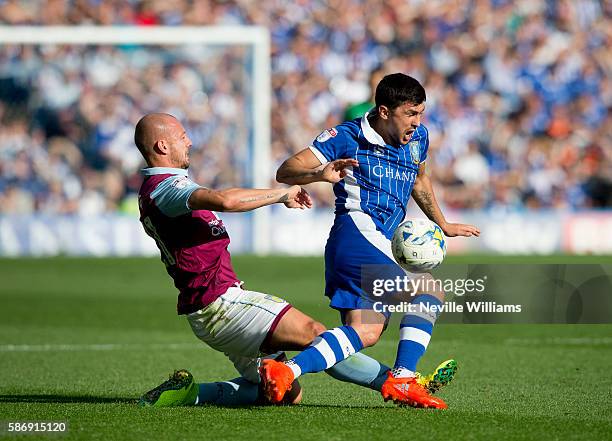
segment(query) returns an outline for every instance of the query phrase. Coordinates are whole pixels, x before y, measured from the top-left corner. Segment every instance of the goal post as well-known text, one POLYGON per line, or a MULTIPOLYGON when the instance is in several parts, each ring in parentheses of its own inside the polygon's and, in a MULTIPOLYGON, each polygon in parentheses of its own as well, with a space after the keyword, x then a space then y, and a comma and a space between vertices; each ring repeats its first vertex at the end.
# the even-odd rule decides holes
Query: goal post
MULTIPOLYGON (((252 110, 249 123, 251 130, 251 158, 249 170, 250 178, 248 185, 256 188, 269 187, 271 174, 270 133, 271 129, 270 112, 271 103, 270 58, 270 38, 268 29, 260 26, 180 26, 176 27, 158 26, 135 27, 119 26, 0 26, 0 45, 14 44, 31 45, 128 45, 133 44, 166 46, 177 45, 204 44, 230 46, 251 46, 253 53, 251 72, 252 78, 251 96, 252 110)), ((266 254, 270 249, 270 208, 266 207, 251 212, 251 251, 257 254, 266 254)))

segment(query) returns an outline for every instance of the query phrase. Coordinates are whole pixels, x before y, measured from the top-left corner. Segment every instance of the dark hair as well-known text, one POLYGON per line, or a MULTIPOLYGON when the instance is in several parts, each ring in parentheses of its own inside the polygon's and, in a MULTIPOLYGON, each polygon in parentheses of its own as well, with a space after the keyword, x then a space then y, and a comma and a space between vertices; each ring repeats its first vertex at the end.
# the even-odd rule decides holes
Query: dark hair
POLYGON ((425 90, 421 84, 414 78, 402 73, 394 73, 384 77, 377 86, 375 96, 375 100, 376 108, 383 105, 392 110, 406 102, 417 105, 427 100, 425 90))

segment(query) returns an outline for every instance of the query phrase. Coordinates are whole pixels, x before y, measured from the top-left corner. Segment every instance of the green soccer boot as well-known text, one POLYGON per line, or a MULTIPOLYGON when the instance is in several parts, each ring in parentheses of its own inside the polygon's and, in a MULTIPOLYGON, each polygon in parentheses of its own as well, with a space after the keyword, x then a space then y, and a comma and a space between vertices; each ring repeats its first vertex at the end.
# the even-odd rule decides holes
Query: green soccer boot
POLYGON ((434 394, 452 381, 458 368, 457 363, 454 359, 450 359, 441 363, 431 374, 424 376, 417 372, 417 382, 428 390, 429 393, 434 394))
POLYGON ((170 375, 168 380, 143 395, 139 400, 138 404, 143 407, 160 407, 183 406, 189 406, 194 405, 198 392, 198 385, 194 382, 193 375, 186 370, 182 369, 176 371, 170 375))

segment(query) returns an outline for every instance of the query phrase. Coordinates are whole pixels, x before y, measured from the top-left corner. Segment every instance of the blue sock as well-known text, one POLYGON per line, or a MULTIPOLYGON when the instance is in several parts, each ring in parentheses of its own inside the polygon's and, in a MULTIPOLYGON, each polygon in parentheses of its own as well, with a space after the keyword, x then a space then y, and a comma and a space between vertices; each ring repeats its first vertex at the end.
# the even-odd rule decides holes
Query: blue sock
POLYGON ((359 351, 364 347, 356 331, 351 326, 342 326, 325 332, 318 336, 308 348, 286 363, 293 371, 295 378, 299 377, 301 374, 319 372, 329 368, 353 354, 359 351))
POLYGON ((391 368, 362 353, 355 353, 344 360, 337 363, 337 364, 326 370, 329 375, 338 380, 348 382, 375 390, 380 391, 387 377, 387 373, 391 368))
POLYGON ((434 324, 439 314, 439 308, 443 303, 437 298, 428 294, 416 295, 411 303, 418 310, 406 314, 403 318, 400 325, 400 340, 398 346, 397 356, 393 373, 397 377, 405 377, 414 376, 417 364, 427 347, 432 333, 434 324), (435 312, 430 308, 436 305, 437 311, 435 312))
POLYGON ((202 383, 198 384, 199 390, 195 405, 210 404, 222 406, 238 406, 255 404, 259 396, 259 385, 251 382, 241 377, 228 381, 208 383, 202 383))

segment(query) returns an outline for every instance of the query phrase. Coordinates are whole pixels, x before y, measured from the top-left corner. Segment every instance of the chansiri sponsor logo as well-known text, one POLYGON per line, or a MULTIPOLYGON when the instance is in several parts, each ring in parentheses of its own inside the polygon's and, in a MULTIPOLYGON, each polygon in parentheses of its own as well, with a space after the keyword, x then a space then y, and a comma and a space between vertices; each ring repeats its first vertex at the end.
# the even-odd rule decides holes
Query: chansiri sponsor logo
POLYGON ((410 181, 410 176, 404 171, 400 173, 399 170, 396 170, 389 167, 384 167, 380 165, 375 165, 372 169, 374 176, 381 178, 391 178, 403 181, 410 181))

